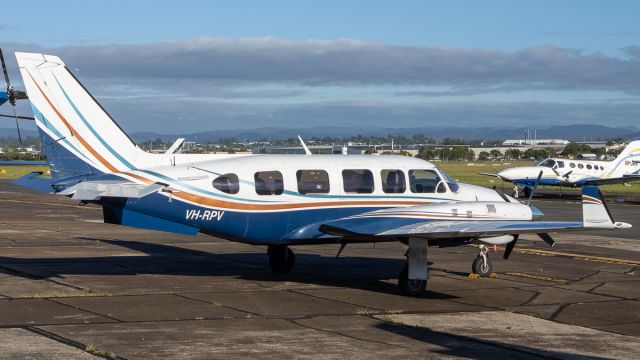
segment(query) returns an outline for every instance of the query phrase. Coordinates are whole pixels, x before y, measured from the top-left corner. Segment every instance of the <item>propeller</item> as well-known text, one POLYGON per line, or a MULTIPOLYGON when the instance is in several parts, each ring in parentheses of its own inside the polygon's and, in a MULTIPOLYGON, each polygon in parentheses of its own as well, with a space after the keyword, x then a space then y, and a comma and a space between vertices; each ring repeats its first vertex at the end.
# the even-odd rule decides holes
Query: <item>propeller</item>
POLYGON ((8 102, 11 104, 13 111, 13 116, 9 115, 0 115, 0 116, 5 117, 10 117, 15 119, 17 132, 20 144, 22 144, 21 134, 18 119, 34 119, 28 117, 18 116, 16 110, 16 101, 28 98, 26 93, 22 91, 16 90, 11 86, 10 81, 8 74, 4 57, 1 48, 0 50, 0 61, 2 66, 2 70, 4 75, 4 79, 7 87, 6 90, 8 98, 8 102))
POLYGON ((520 234, 514 234, 513 237, 514 239, 506 245, 505 250, 503 256, 504 259, 507 260, 511 254, 517 242, 519 235, 520 234))
POLYGON ((526 205, 529 206, 532 200, 532 198, 535 192, 538 185, 543 174, 543 171, 541 170, 538 175, 528 199, 526 205))

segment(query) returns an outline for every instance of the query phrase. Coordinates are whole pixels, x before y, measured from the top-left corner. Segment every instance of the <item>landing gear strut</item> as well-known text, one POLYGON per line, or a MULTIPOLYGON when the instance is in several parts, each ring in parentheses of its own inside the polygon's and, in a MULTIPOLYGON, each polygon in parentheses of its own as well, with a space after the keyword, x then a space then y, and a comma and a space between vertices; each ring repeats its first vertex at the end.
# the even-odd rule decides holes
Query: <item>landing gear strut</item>
POLYGON ((399 276, 398 284, 401 291, 404 295, 417 297, 422 295, 425 291, 427 283, 428 270, 427 253, 427 241, 423 239, 418 239, 410 238, 408 244, 409 244, 409 248, 407 252, 407 264, 399 276))
POLYGON ((523 189, 523 193, 525 198, 529 198, 529 196, 530 196, 532 192, 532 188, 528 187, 526 187, 523 189))
POLYGON ((277 273, 286 273, 290 272, 293 267, 295 263, 295 256, 292 250, 285 245, 269 245, 268 248, 269 264, 272 270, 277 273))
POLYGON ((482 277, 488 277, 492 272, 492 263, 490 258, 488 254, 488 249, 486 245, 479 245, 480 249, 480 253, 473 262, 472 267, 472 272, 482 277))

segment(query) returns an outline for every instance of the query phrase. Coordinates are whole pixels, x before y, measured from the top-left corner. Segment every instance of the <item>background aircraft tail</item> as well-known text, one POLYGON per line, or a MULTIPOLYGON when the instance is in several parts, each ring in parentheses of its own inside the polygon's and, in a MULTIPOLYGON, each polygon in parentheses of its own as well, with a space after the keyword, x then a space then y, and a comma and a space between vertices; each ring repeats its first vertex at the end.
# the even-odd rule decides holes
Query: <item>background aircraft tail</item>
POLYGON ((82 177, 104 173, 123 171, 134 169, 136 160, 141 160, 146 153, 139 149, 96 100, 82 85, 58 57, 34 53, 16 53, 17 60, 41 138, 54 180, 76 177, 82 177))
POLYGON ((604 198, 600 191, 598 186, 590 185, 584 185, 582 189, 583 224, 585 228, 604 228, 608 229, 619 228, 628 228, 632 225, 622 222, 615 222, 607 206, 604 198))
POLYGON ((631 141, 613 162, 613 166, 607 177, 612 178, 622 177, 627 174, 637 174, 640 169, 640 137, 631 141))

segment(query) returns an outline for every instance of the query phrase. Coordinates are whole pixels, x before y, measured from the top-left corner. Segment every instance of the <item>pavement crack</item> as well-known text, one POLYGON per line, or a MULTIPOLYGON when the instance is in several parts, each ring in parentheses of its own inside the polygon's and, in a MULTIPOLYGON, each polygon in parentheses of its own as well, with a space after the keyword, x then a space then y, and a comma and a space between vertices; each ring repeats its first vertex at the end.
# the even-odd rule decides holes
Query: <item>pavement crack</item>
POLYGON ((66 337, 57 334, 46 330, 39 327, 30 326, 22 327, 22 328, 33 333, 47 338, 68 346, 76 348, 95 356, 107 359, 127 360, 126 358, 118 355, 112 352, 107 352, 100 350, 98 350, 94 347, 66 337))
MULTIPOLYGON (((316 331, 323 332, 344 337, 357 341, 361 341, 369 343, 373 343, 386 346, 390 346, 398 348, 408 349, 407 347, 395 344, 385 342, 362 338, 356 336, 343 333, 339 331, 330 330, 326 329, 311 327, 313 326, 303 324, 299 322, 294 319, 282 319, 291 323, 304 328, 316 331)), ((379 319, 371 318, 379 321, 379 319)))

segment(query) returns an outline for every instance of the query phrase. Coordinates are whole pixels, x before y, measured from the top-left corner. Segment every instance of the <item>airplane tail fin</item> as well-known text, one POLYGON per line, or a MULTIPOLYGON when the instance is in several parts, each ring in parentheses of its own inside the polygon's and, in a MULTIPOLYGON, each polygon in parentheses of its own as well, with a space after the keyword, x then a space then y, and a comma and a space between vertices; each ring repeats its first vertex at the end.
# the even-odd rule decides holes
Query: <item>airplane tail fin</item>
POLYGON ((640 174, 640 138, 636 138, 629 143, 613 162, 613 168, 607 177, 621 177, 630 174, 640 174))
POLYGON ((612 216, 601 192, 598 186, 588 185, 582 186, 582 196, 583 224, 585 228, 603 228, 607 229, 620 228, 630 228, 632 225, 621 222, 615 222, 612 216))
POLYGON ((26 90, 28 94, 46 155, 49 163, 54 181, 63 179, 84 177, 94 175, 135 169, 134 162, 141 151, 78 80, 58 57, 34 53, 23 53, 17 52, 16 56, 26 90))

